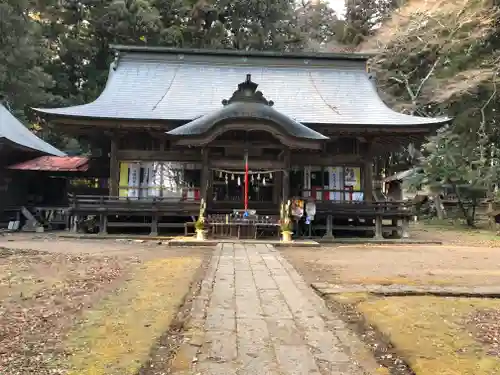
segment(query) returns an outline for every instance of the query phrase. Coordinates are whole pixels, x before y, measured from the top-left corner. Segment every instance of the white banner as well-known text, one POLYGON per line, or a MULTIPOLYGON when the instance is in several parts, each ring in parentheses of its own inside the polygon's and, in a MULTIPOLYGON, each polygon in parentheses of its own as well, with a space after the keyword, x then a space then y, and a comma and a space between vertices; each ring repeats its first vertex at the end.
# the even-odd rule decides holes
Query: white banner
POLYGON ((138 189, 140 182, 140 164, 138 163, 131 163, 129 166, 129 179, 128 183, 129 187, 128 192, 128 197, 131 198, 138 198, 139 196, 139 189, 138 189))
MULTIPOLYGON (((343 179, 342 172, 343 168, 341 167, 330 167, 328 168, 329 180, 329 189, 332 190, 341 190, 343 189, 343 185, 342 183, 343 179)), ((340 201, 342 197, 342 193, 338 192, 330 192, 329 197, 330 200, 336 201, 340 201)))
POLYGON ((158 197, 160 196, 160 192, 162 185, 161 176, 162 178, 162 169, 163 163, 155 162, 151 164, 151 168, 150 179, 149 183, 150 189, 149 189, 151 198, 152 197, 158 197))

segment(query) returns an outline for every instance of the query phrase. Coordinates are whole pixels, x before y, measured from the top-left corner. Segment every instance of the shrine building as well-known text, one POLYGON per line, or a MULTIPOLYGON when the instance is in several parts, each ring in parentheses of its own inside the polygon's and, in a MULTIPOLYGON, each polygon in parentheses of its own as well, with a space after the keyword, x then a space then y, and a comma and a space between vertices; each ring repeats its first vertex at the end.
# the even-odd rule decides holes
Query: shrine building
POLYGON ((198 214, 200 198, 205 198, 208 216, 225 215, 244 208, 245 198, 256 215, 279 216, 280 203, 289 199, 315 200, 316 208, 314 222, 317 235, 329 235, 338 228, 356 225, 362 230, 376 229, 379 237, 383 229, 377 227, 375 216, 381 213, 397 228, 408 215, 397 202, 387 202, 374 193, 374 181, 378 173, 374 160, 413 142, 418 142, 450 120, 446 118, 423 118, 396 112, 385 105, 378 95, 374 79, 367 70, 368 55, 358 54, 256 52, 225 50, 203 50, 121 46, 113 46, 115 58, 110 67, 107 84, 100 96, 92 103, 64 108, 35 108, 38 116, 69 135, 86 139, 93 147, 93 156, 109 166, 109 193, 104 196, 73 196, 70 204, 76 215, 100 215, 101 232, 107 232, 108 228, 130 226, 145 227, 154 234, 193 219, 198 214), (245 197, 244 180, 245 162, 248 166, 249 186, 245 197))

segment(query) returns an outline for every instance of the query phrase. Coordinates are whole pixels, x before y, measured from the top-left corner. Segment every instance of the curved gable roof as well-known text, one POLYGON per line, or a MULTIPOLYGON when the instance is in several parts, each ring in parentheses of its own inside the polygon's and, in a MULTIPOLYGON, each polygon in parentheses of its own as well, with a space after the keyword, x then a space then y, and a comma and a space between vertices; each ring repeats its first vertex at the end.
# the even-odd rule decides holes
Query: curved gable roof
POLYGON ((211 130, 217 124, 226 120, 235 120, 239 119, 246 120, 260 120, 269 121, 279 126, 283 133, 293 137, 314 140, 325 140, 329 138, 315 131, 277 111, 273 108, 260 103, 240 103, 230 104, 217 111, 215 111, 176 128, 168 132, 169 135, 181 136, 200 135, 211 130))
POLYGON ((243 75, 249 74, 260 83, 261 90, 276 101, 275 109, 295 121, 305 124, 373 125, 400 126, 439 124, 449 122, 450 118, 425 118, 398 113, 386 106, 379 96, 375 86, 366 70, 366 59, 316 54, 316 57, 283 54, 275 56, 261 53, 211 53, 202 51, 157 49, 121 47, 122 51, 119 59, 111 70, 105 90, 93 103, 66 108, 36 109, 39 113, 59 116, 142 120, 169 120, 190 121, 220 108, 220 99, 229 96, 233 87, 239 83, 243 75))
POLYGON ((39 138, 28 129, 7 110, 4 106, 0 104, 0 137, 18 145, 28 148, 32 150, 55 156, 65 156, 66 154, 39 138))
POLYGON ((250 74, 247 74, 246 81, 239 84, 237 89, 229 100, 222 100, 223 108, 198 118, 188 123, 171 130, 166 134, 177 136, 190 136, 201 135, 212 130, 218 124, 227 120, 262 120, 277 125, 282 133, 293 137, 311 140, 326 140, 329 138, 313 130, 281 113, 273 108, 274 102, 266 100, 261 92, 257 90, 258 84, 252 82, 250 74))

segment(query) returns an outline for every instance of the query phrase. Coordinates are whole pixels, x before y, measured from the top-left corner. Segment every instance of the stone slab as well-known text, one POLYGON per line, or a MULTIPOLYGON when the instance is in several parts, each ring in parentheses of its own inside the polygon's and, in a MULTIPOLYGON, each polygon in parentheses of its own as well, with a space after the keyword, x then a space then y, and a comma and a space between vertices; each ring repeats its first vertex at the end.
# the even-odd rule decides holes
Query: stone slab
POLYGON ((351 352, 346 349, 346 328, 340 320, 330 316, 321 300, 273 246, 266 244, 223 243, 216 247, 199 295, 193 303, 193 320, 187 324, 189 330, 184 350, 185 358, 190 358, 195 351, 197 356, 192 367, 182 361, 172 374, 183 375, 187 368, 197 375, 304 375, 349 375, 366 374, 353 358, 351 352))

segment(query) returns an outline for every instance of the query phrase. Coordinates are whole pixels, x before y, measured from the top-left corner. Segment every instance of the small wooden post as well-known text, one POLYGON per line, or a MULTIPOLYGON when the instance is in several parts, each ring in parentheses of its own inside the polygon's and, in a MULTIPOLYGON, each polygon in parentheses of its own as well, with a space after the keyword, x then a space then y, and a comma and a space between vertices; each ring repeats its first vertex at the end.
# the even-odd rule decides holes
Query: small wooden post
POLYGON ((383 238, 383 227, 382 216, 378 214, 377 214, 375 218, 375 234, 374 238, 377 240, 382 240, 383 238))
POLYGON ((78 226, 79 216, 77 215, 72 215, 71 219, 72 223, 71 230, 72 232, 77 233, 78 231, 78 226))
POLYGON ((409 224, 410 218, 406 216, 405 216, 402 221, 401 233, 401 237, 404 238, 410 238, 409 231, 409 224))
POLYGON ((158 218, 157 199, 155 198, 153 198, 152 207, 152 215, 151 228, 150 235, 153 236, 158 236, 158 218))
POLYGON ((99 219, 100 219, 99 228, 99 234, 103 234, 101 235, 107 234, 107 212, 105 211, 104 204, 104 198, 102 195, 99 200, 99 210, 101 211, 99 219))
POLYGON ((157 213, 153 213, 152 215, 151 230, 150 235, 153 236, 158 236, 158 215, 157 213))
POLYGON ((397 219, 392 219, 392 223, 391 225, 397 229, 395 229, 392 230, 392 236, 397 236, 398 230, 397 230, 399 222, 399 220, 397 219))
POLYGON ((332 240, 335 238, 333 234, 333 219, 332 215, 328 215, 327 217, 326 226, 326 232, 324 236, 323 235, 323 239, 332 240))
POLYGON ((107 214, 106 212, 102 212, 100 215, 99 234, 102 235, 106 235, 107 233, 107 227, 108 219, 107 214))

